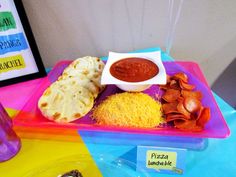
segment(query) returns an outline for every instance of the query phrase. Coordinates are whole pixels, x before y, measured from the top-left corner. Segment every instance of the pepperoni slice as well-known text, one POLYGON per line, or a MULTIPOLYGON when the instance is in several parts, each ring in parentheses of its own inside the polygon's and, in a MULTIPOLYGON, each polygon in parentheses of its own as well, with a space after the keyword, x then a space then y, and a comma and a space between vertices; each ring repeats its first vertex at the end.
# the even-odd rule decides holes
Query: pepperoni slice
POLYGON ((169 85, 160 85, 160 87, 159 85, 160 89, 166 90, 170 88, 169 85))
POLYGON ((210 117, 210 109, 208 108, 204 108, 200 111, 197 121, 197 125, 203 127, 204 127, 207 122, 209 121, 210 117))
POLYGON ((185 116, 181 115, 183 114, 177 113, 175 114, 168 114, 166 118, 166 122, 170 122, 176 120, 186 120, 185 116))
POLYGON ((201 108, 202 107, 201 103, 197 98, 191 97, 187 97, 186 99, 185 97, 183 104, 184 102, 184 106, 188 112, 193 113, 194 113, 198 112, 201 108))
POLYGON ((177 99, 180 95, 180 91, 178 90, 173 89, 170 89, 166 90, 166 91, 162 97, 166 102, 174 102, 176 99, 177 101, 177 99))
POLYGON ((180 97, 178 97, 177 101, 182 102, 184 101, 184 99, 181 95, 180 97))
POLYGON ((163 86, 160 86, 160 88, 166 90, 162 97, 162 99, 165 103, 161 106, 167 122, 173 122, 176 128, 186 131, 202 131, 205 125, 210 119, 210 109, 202 106, 201 100, 203 96, 200 91, 193 91, 195 88, 195 86, 188 83, 188 76, 183 73, 178 73, 172 76, 167 76, 167 84, 163 86))
POLYGON ((173 102, 171 103, 167 103, 162 105, 162 107, 164 114, 174 113, 178 113, 177 107, 178 103, 179 102, 173 102))
POLYGON ((191 118, 191 114, 186 110, 183 104, 183 102, 179 102, 177 106, 177 110, 180 111, 178 112, 184 115, 186 119, 190 119, 191 118))
POLYGON ((181 80, 179 80, 180 87, 183 89, 188 90, 192 90, 196 87, 193 85, 188 84, 181 80))
POLYGON ((184 120, 186 121, 182 120, 175 120, 174 123, 175 127, 181 130, 188 131, 195 131, 193 132, 198 131, 202 131, 202 127, 201 127, 196 124, 196 120, 184 120))
POLYGON ((167 84, 170 83, 171 80, 171 76, 167 75, 167 84))
POLYGON ((181 94, 184 98, 191 97, 198 98, 196 99, 201 100, 202 98, 203 97, 201 92, 199 91, 195 91, 181 90, 181 94))
POLYGON ((181 89, 177 81, 175 80, 171 80, 170 83, 170 88, 174 89, 179 90, 181 89))
POLYGON ((173 78, 173 79, 180 80, 186 83, 188 82, 188 78, 186 74, 182 73, 178 73, 174 75, 173 78))

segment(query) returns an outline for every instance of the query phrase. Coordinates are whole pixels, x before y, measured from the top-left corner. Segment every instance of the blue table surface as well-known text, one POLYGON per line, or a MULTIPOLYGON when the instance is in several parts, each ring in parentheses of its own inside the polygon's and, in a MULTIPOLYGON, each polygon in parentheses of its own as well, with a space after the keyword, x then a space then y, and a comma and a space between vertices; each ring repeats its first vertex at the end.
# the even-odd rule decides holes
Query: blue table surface
MULTIPOLYGON (((186 162, 186 170, 182 176, 201 177, 209 176, 214 177, 227 177, 236 176, 236 157, 235 159, 236 151, 235 149, 236 145, 236 110, 234 109, 222 99, 217 95, 213 93, 215 98, 224 117, 230 129, 231 133, 229 137, 225 139, 208 139, 204 140, 205 144, 205 148, 200 150, 191 149, 187 151, 186 162)), ((89 150, 91 154, 103 154, 108 153, 115 157, 119 157, 135 163, 136 157, 136 149, 137 145, 134 144, 122 143, 119 144, 119 139, 109 140, 109 143, 104 143, 101 136, 100 139, 101 143, 91 143, 91 140, 86 137, 84 132, 80 132, 81 135, 89 150)), ((174 60, 169 56, 163 52, 162 53, 162 60, 167 61, 174 60)), ((135 51, 138 52, 148 52, 160 50, 160 48, 150 48, 145 50, 135 51)), ((160 177, 171 176, 167 174, 151 173, 149 175, 154 177, 156 176, 160 177)), ((104 56, 103 59, 107 59, 104 56)))

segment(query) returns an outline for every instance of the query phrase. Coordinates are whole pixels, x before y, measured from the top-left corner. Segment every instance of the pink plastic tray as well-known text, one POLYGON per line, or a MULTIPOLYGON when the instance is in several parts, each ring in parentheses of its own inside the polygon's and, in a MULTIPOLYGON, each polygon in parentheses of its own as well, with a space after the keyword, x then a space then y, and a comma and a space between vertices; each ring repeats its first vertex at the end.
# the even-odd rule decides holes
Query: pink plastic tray
MULTIPOLYGON (((50 133, 51 132, 55 132, 56 129, 67 130, 89 130, 100 131, 123 132, 134 133, 159 135, 180 136, 194 137, 205 138, 226 138, 230 132, 228 127, 218 107, 209 87, 207 85, 204 77, 200 69, 197 64, 190 62, 182 62, 182 67, 176 62, 164 62, 164 65, 168 74, 172 75, 179 72, 183 72, 187 74, 189 78, 189 83, 196 85, 196 90, 202 91, 203 97, 202 102, 204 107, 209 107, 211 111, 211 117, 210 121, 206 125, 204 130, 200 132, 191 132, 181 131, 173 127, 157 128, 148 129, 136 128, 125 128, 105 126, 100 126, 96 124, 96 122, 91 119, 91 112, 90 112, 82 118, 73 122, 65 124, 60 124, 50 121, 43 116, 40 111, 37 107, 37 103, 40 97, 44 91, 52 82, 56 81, 63 71, 65 67, 69 65, 71 61, 61 61, 54 67, 47 77, 44 78, 44 80, 40 86, 35 92, 31 98, 20 112, 14 119, 14 125, 19 129, 23 130, 29 128, 34 132, 46 130, 50 133)), ((95 106, 103 100, 109 95, 120 92, 123 92, 113 85, 109 85, 99 96, 96 101, 95 106)), ((153 97, 159 90, 157 86, 153 86, 144 92, 153 97)), ((61 130, 60 133, 64 133, 61 130)))

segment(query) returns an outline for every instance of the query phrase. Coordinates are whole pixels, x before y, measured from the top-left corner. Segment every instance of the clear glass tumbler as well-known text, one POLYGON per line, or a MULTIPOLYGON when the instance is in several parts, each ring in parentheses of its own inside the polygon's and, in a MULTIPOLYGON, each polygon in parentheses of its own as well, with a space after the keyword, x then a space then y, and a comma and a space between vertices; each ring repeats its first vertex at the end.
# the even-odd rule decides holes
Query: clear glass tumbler
POLYGON ((5 110, 1 103, 0 104, 0 162, 2 162, 8 160, 13 157, 17 154, 21 147, 21 143, 20 139, 16 134, 12 128, 12 121, 11 119, 5 110))

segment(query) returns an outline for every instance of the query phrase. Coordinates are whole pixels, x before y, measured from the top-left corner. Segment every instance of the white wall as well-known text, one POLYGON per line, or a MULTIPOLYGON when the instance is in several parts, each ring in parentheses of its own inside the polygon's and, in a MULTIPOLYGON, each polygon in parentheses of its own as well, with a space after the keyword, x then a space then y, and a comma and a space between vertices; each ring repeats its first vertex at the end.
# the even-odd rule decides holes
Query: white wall
MULTIPOLYGON (((164 47, 167 30, 166 26, 167 20, 167 14, 168 0, 67 0, 23 0, 31 25, 45 65, 52 66, 59 60, 64 59, 74 59, 86 55, 105 56, 109 50, 123 52, 150 47, 159 46, 164 47)), ((192 60, 198 62, 203 70, 210 84, 212 84, 223 71, 233 60, 236 56, 236 0, 185 0, 183 6, 179 23, 177 29, 171 55, 178 60, 192 60)))

